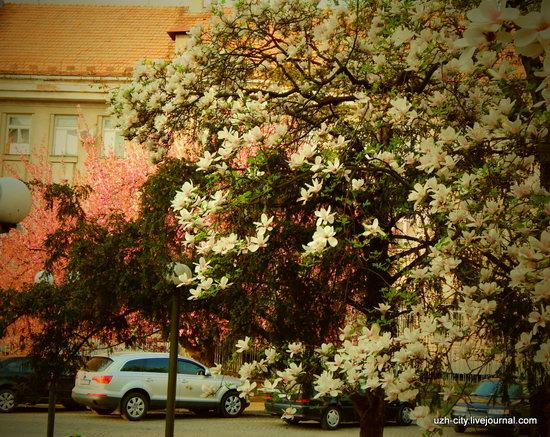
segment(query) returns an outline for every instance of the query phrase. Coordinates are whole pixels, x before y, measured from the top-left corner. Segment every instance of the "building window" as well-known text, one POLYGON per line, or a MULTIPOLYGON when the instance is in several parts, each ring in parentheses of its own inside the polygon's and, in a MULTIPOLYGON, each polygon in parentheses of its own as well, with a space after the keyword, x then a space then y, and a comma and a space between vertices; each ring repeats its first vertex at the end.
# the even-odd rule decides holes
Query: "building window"
POLYGON ((123 158, 125 155, 124 139, 122 135, 120 130, 116 127, 114 119, 111 117, 102 117, 102 154, 105 156, 113 154, 118 157, 123 158))
POLYGON ((9 147, 8 153, 16 155, 21 154, 25 155, 30 154, 30 141, 31 119, 31 115, 22 115, 8 114, 7 117, 6 142, 9 147))
POLYGON ((58 156, 77 156, 78 152, 77 116, 56 115, 54 119, 53 151, 53 155, 58 156))

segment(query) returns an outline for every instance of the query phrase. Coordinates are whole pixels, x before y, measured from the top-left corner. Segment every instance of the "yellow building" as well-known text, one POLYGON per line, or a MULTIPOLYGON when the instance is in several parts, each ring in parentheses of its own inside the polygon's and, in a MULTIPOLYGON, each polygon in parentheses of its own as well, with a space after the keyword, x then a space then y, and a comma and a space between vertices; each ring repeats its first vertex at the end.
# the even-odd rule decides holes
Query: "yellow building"
POLYGON ((0 1, 0 176, 15 176, 25 180, 29 179, 24 161, 52 167, 54 181, 71 181, 83 162, 83 151, 80 139, 81 131, 87 128, 97 140, 104 153, 124 154, 124 143, 108 115, 107 98, 109 90, 128 82, 134 66, 140 59, 168 59, 173 55, 180 37, 184 37, 192 26, 205 21, 209 14, 201 11, 204 5, 200 0, 187 1, 193 8, 169 6, 118 6, 79 4, 8 3, 0 1))

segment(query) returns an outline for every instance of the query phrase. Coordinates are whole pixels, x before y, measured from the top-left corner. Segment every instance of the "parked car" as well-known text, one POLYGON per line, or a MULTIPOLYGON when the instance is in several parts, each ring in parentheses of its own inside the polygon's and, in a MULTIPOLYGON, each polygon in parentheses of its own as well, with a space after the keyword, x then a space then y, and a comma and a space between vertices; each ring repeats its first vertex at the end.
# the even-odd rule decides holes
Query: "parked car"
POLYGON ((453 420, 455 432, 464 433, 468 426, 473 427, 477 425, 485 427, 506 427, 512 434, 519 435, 522 427, 517 422, 518 417, 529 417, 529 407, 528 396, 524 393, 522 385, 518 383, 511 383, 506 385, 506 392, 504 383, 497 379, 487 379, 480 382, 470 396, 459 399, 452 409, 451 416, 453 420))
MULTIPOLYGON (((20 404, 35 404, 48 402, 49 388, 47 379, 40 375, 33 366, 29 357, 21 356, 8 356, 0 358, 0 412, 4 413, 8 413, 12 411, 20 404)), ((74 373, 68 368, 57 381, 56 393, 57 401, 67 408, 73 409, 79 406, 71 399, 71 391, 74 384, 74 373)))
MULTIPOLYGON (((90 359, 77 374, 72 396, 77 403, 88 407, 99 414, 109 414, 118 409, 124 418, 134 421, 143 419, 149 410, 166 408, 169 361, 169 355, 165 353, 140 353, 119 353, 108 356, 96 356, 90 359)), ((235 417, 240 415, 249 404, 247 400, 239 396, 237 388, 242 382, 238 379, 221 375, 212 375, 206 366, 190 358, 178 357, 178 368, 176 398, 176 407, 188 409, 198 414, 215 411, 224 417, 235 417), (207 391, 211 396, 204 396, 207 391)))
MULTIPOLYGON (((288 424, 296 424, 302 421, 315 421, 320 422, 322 428, 328 430, 335 430, 343 423, 355 423, 359 422, 359 418, 350 398, 348 396, 328 397, 314 399, 315 391, 311 388, 300 389, 297 393, 289 396, 279 393, 275 393, 265 397, 264 405, 266 412, 272 415, 280 417, 287 408, 291 407, 297 409, 292 419, 284 419, 288 424)), ((385 419, 389 422, 394 422, 400 425, 410 425, 412 421, 409 415, 413 408, 412 403, 395 401, 386 404, 385 413, 385 419)))

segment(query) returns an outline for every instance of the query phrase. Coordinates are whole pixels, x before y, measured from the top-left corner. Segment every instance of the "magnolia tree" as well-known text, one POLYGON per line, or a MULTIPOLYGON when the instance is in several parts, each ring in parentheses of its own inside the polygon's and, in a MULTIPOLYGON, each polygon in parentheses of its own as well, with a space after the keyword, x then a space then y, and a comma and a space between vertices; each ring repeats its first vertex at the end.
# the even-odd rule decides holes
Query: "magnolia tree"
MULTIPOLYGON (((133 83, 112 98, 126 135, 147 144, 162 161, 177 140, 192 138, 199 157, 192 162, 198 177, 186 179, 171 203, 181 230, 180 251, 196 261, 194 276, 179 278, 191 288, 189 299, 203 299, 221 292, 238 294, 249 306, 260 300, 251 320, 278 347, 307 333, 304 351, 327 339, 337 340, 337 327, 349 314, 360 315, 366 326, 350 338, 346 328, 341 344, 321 351, 315 385, 321 396, 350 392, 361 419, 361 435, 381 435, 383 400, 413 399, 426 374, 435 382, 450 368, 449 355, 499 363, 502 378, 526 377, 533 397, 532 408, 542 427, 548 402, 550 356, 549 207, 550 168, 548 132, 549 17, 550 2, 500 2, 370 1, 340 2, 323 9, 317 2, 242 0, 229 12, 217 10, 208 26, 193 30, 187 49, 169 62, 145 62, 135 70, 133 83), (295 321, 301 314, 304 328, 295 321), (309 328, 314 317, 318 328, 309 328)), ((301 373, 301 354, 290 352, 293 364, 280 374, 279 389, 301 373)), ((413 412, 418 424, 434 431, 425 406, 413 412)), ((240 369, 243 377, 265 372, 265 361, 240 369)), ((242 386, 243 395, 255 385, 249 381, 242 386)))

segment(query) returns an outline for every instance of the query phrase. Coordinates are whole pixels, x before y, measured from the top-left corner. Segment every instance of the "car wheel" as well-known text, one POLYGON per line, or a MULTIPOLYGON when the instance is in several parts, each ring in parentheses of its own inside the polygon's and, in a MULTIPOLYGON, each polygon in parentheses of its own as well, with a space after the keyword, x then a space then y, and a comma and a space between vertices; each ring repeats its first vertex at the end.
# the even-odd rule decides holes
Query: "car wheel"
POLYGON ((96 408, 91 408, 96 414, 101 415, 110 415, 116 409, 109 409, 111 408, 106 409, 96 408))
POLYGON ((295 417, 291 418, 287 418, 283 419, 285 423, 293 425, 300 423, 300 419, 295 417))
POLYGON ((121 412, 124 418, 131 421, 137 421, 142 419, 146 416, 148 408, 148 401, 147 396, 142 393, 138 392, 129 392, 123 399, 121 403, 121 412))
POLYGON ((464 433, 466 430, 466 426, 462 425, 455 425, 454 427, 454 431, 457 433, 464 433))
POLYGON ((341 412, 339 408, 335 406, 331 406, 324 410, 322 415, 321 422, 321 427, 326 430, 334 430, 338 428, 340 424, 341 420, 341 412))
POLYGON ((220 408, 220 412, 223 417, 236 417, 241 414, 244 409, 244 403, 242 399, 236 391, 230 391, 225 393, 221 400, 220 408))
POLYGON ((0 390, 0 413, 8 413, 14 410, 16 406, 16 395, 14 391, 10 389, 4 388, 0 390))
POLYGON ((397 415, 396 421, 398 425, 409 425, 412 423, 412 419, 410 418, 410 414, 412 410, 412 408, 409 404, 405 404, 400 406, 398 410, 397 415))

